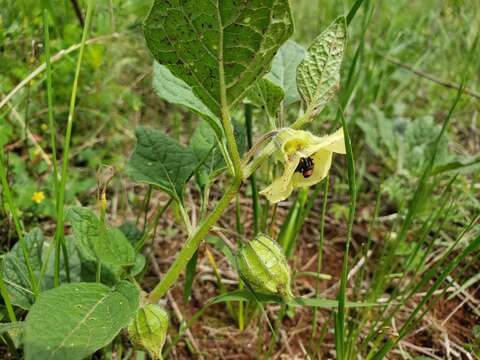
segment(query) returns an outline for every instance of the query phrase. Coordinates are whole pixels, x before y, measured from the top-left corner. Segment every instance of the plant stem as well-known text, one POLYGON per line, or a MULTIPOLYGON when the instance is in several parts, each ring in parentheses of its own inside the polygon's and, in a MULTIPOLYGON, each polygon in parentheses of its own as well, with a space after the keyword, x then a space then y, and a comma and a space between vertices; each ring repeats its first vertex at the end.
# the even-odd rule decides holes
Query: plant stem
MULTIPOLYGON (((258 190, 256 182, 256 177, 254 173, 250 177, 250 182, 252 194, 253 221, 254 227, 254 236, 259 232, 259 224, 260 212, 261 212, 258 195, 258 190)), ((253 139, 252 132, 253 134, 252 125, 252 106, 249 104, 245 104, 245 121, 246 127, 248 148, 251 149, 253 145, 253 139)))
MULTIPOLYGON (((80 74, 81 65, 86 41, 90 27, 94 4, 93 0, 88 0, 87 5, 87 14, 82 36, 81 44, 77 61, 76 68, 70 102, 66 133, 64 144, 64 150, 62 166, 60 186, 58 198, 57 211, 57 224, 55 236, 54 286, 57 287, 59 284, 59 278, 60 256, 61 246, 64 240, 64 211, 65 191, 68 168, 69 154, 76 102, 76 98, 80 74)), ((68 267, 67 262, 64 266, 68 267)))
POLYGON ((4 263, 3 261, 0 265, 1 266, 0 281, 0 294, 2 298, 4 301, 7 312, 9 319, 12 323, 17 321, 16 316, 11 303, 9 294, 8 293, 3 277, 4 269, 4 263))
POLYGON ((140 239, 135 245, 135 249, 136 253, 140 253, 143 248, 144 245, 147 238, 153 233, 155 233, 155 231, 158 225, 158 223, 160 219, 173 201, 173 198, 170 198, 165 205, 158 209, 157 210, 155 217, 153 221, 149 226, 143 233, 141 238, 140 239))
POLYGON ((57 159, 56 146, 56 129, 54 120, 53 107, 52 75, 51 67, 50 54, 50 38, 49 34, 48 13, 46 5, 43 10, 44 34, 45 56, 46 65, 47 83, 47 93, 48 115, 48 119, 50 135, 50 144, 52 152, 52 160, 54 181, 54 185, 56 205, 58 206, 58 192, 59 183, 57 159))
POLYGON ((356 188, 354 160, 351 142, 345 119, 343 113, 343 109, 339 109, 339 114, 343 129, 347 160, 348 179, 349 191, 349 212, 346 242, 343 261, 343 267, 341 277, 340 288, 338 296, 338 313, 335 317, 335 334, 337 359, 345 359, 345 348, 347 338, 345 332, 345 323, 347 310, 346 307, 346 291, 348 271, 349 250, 352 237, 352 232, 356 206, 356 196, 357 192, 356 188))
POLYGON ((163 278, 152 291, 149 296, 149 300, 151 303, 155 303, 164 296, 170 287, 177 279, 179 275, 195 252, 203 239, 215 224, 226 209, 239 190, 241 183, 241 178, 235 177, 233 181, 221 199, 220 199, 215 208, 199 226, 195 230, 189 237, 173 263, 163 278))
MULTIPOLYGON (((233 126, 230 118, 229 107, 227 97, 224 67, 223 60, 224 56, 223 51, 224 46, 223 41, 223 31, 219 31, 218 59, 220 59, 219 66, 220 103, 221 105, 221 118, 227 144, 228 151, 233 163, 234 173, 235 178, 242 179, 242 167, 240 155, 236 143, 233 126)), ((222 18, 219 13, 219 19, 222 18)), ((220 23, 222 28, 223 24, 220 23)))
MULTIPOLYGON (((325 219, 328 200, 329 180, 329 176, 328 173, 324 180, 323 189, 323 199, 322 210, 320 220, 320 230, 319 247, 317 257, 317 274, 321 274, 322 267, 323 253, 324 239, 325 219)), ((317 321, 318 314, 318 310, 315 306, 313 310, 312 331, 312 342, 316 335, 317 321)), ((319 294, 319 286, 320 284, 318 276, 316 280, 315 293, 315 297, 317 298, 319 294)))
POLYGON ((14 203, 8 182, 7 175, 6 167, 4 161, 4 155, 3 146, 0 146, 0 178, 3 190, 4 198, 10 210, 11 214, 15 227, 20 245, 24 257, 24 261, 28 271, 29 279, 35 298, 39 295, 38 286, 32 267, 28 250, 23 234, 24 230, 18 216, 16 207, 14 203))

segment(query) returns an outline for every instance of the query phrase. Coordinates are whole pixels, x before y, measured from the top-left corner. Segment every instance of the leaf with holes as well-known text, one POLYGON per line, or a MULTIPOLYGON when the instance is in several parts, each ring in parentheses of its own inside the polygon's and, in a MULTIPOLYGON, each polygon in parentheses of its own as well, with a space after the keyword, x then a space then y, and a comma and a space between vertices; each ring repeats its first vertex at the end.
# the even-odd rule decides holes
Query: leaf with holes
POLYGON ((267 79, 262 79, 255 83, 251 88, 247 96, 249 101, 256 106, 262 108, 270 119, 274 119, 279 111, 279 107, 285 95, 285 94, 282 88, 271 81, 267 79))
POLYGON ((273 57, 278 49, 293 33, 293 21, 288 0, 258 0, 254 1, 236 0, 213 1, 209 0, 155 0, 144 27, 147 45, 157 61, 165 66, 177 77, 183 80, 212 112, 219 117, 222 106, 222 93, 224 105, 231 107, 241 100, 250 86, 268 71, 273 57))
POLYGON ((222 133, 221 125, 218 119, 193 92, 191 87, 182 80, 174 76, 167 67, 156 62, 155 61, 154 66, 153 86, 158 96, 167 101, 174 104, 183 105, 201 116, 205 119, 214 130, 220 138, 222 133))
POLYGON ((308 49, 306 57, 300 64, 297 69, 297 81, 299 91, 307 107, 307 112, 313 116, 322 111, 325 106, 337 91, 339 87, 341 65, 346 44, 347 27, 346 22, 344 17, 339 17, 325 30, 317 37, 308 49))
POLYGON ((306 54, 305 48, 292 40, 289 40, 279 49, 272 62, 272 70, 264 77, 282 88, 285 94, 283 101, 284 106, 287 106, 300 100, 300 95, 297 88, 297 81, 296 77, 298 65, 302 62, 306 54))
POLYGON ((136 129, 137 143, 135 150, 129 161, 127 171, 128 175, 136 182, 150 184, 158 187, 170 195, 178 200, 182 199, 183 191, 185 184, 191 176, 197 165, 197 159, 192 150, 182 145, 159 130, 147 127, 140 127, 136 129))
POLYGON ((74 283, 63 285, 57 288, 43 292, 26 317, 24 344, 25 342, 25 360, 81 360, 110 343, 119 332, 129 324, 139 307, 139 291, 133 284, 123 281, 113 288, 97 283, 74 283))

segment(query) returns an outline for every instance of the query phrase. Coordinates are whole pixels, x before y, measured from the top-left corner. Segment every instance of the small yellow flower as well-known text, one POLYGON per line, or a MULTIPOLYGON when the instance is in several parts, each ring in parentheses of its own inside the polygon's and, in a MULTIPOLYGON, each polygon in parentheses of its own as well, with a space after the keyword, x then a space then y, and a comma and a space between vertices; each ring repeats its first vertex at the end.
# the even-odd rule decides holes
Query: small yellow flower
POLYGON ((48 125, 46 123, 42 123, 41 126, 41 130, 45 132, 48 130, 48 125))
POLYGON ((299 130, 294 130, 288 128, 280 131, 274 140, 279 150, 278 152, 284 165, 284 170, 282 175, 274 180, 271 185, 264 189, 260 193, 266 196, 270 202, 276 203, 287 198, 295 188, 315 185, 322 180, 327 174, 331 166, 332 156, 333 152, 342 154, 346 153, 344 141, 343 129, 339 129, 334 133, 330 135, 321 137, 314 136, 310 132, 299 130))
POLYGON ((39 192, 34 192, 33 197, 32 195, 32 200, 37 204, 41 204, 45 198, 45 196, 43 192, 41 191, 39 192))

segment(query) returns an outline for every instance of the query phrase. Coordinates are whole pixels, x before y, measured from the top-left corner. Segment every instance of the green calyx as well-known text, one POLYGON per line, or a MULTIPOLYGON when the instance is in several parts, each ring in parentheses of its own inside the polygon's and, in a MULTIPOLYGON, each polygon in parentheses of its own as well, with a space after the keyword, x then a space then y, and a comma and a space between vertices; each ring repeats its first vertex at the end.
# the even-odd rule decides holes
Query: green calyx
POLYGON ((135 318, 128 327, 128 333, 131 341, 134 345, 145 348, 149 352, 153 359, 162 359, 162 350, 167 334, 169 319, 168 313, 160 306, 152 304, 148 304, 138 310, 135 318))
POLYGON ((259 234, 255 239, 242 246, 237 255, 237 261, 238 269, 243 280, 255 290, 273 294, 278 294, 287 298, 293 297, 290 286, 291 272, 282 248, 273 240, 264 234, 259 234))

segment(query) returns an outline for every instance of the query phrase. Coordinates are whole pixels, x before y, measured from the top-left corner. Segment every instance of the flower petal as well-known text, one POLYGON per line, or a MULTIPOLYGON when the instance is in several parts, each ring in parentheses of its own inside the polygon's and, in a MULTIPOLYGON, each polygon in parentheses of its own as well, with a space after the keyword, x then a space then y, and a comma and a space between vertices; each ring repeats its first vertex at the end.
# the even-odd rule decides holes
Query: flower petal
POLYGON ((261 191, 260 194, 266 196, 268 200, 272 203, 276 203, 285 199, 290 195, 293 189, 292 180, 293 177, 300 160, 300 156, 294 154, 285 160, 285 166, 283 174, 275 179, 274 180, 271 185, 261 191))
POLYGON ((314 138, 310 145, 305 148, 302 152, 306 154, 307 156, 311 156, 318 151, 322 149, 337 153, 344 154, 346 153, 343 130, 344 129, 340 128, 333 134, 321 137, 311 136, 314 138))

